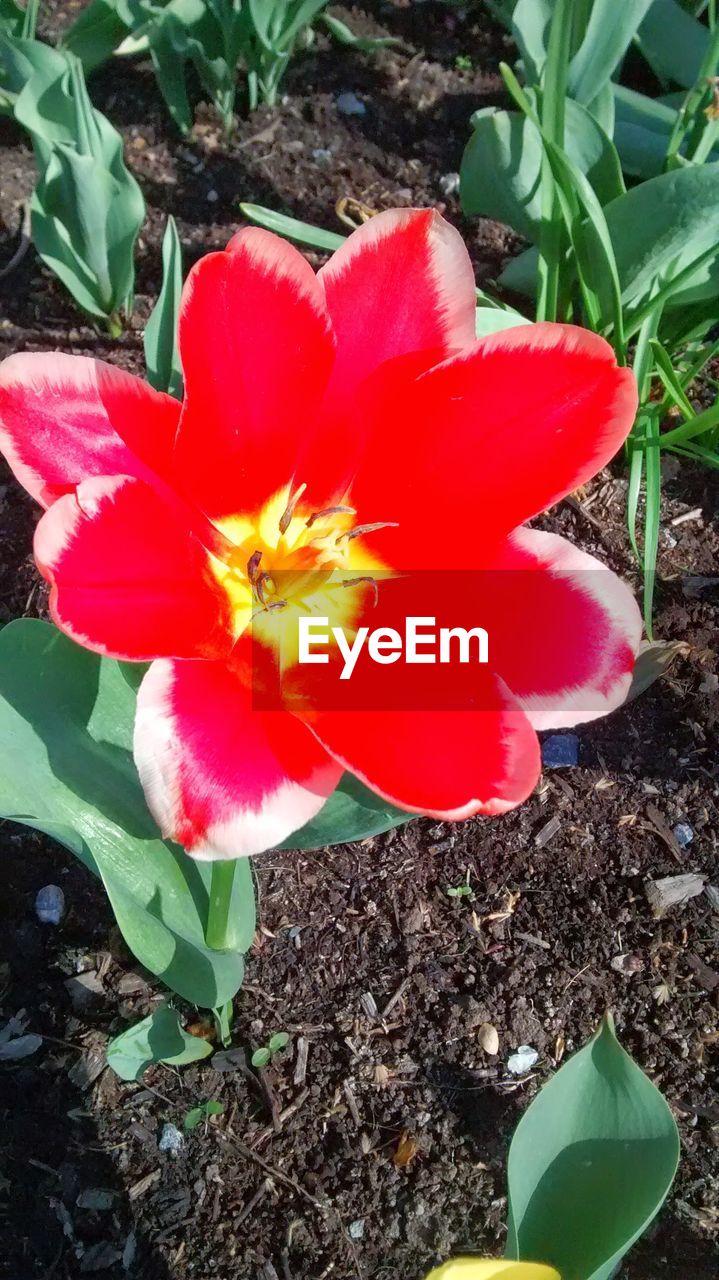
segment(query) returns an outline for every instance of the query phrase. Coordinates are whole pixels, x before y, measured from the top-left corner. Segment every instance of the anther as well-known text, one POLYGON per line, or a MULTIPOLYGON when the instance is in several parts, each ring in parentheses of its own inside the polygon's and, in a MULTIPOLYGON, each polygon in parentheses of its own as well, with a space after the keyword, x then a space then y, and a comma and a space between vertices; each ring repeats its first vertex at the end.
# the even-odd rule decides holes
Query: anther
POLYGON ((282 536, 286 533, 294 516, 296 507, 307 486, 304 482, 290 498, 288 503, 279 521, 279 529, 282 536))
POLYGON ((361 576, 355 578, 344 580, 341 585, 345 588, 362 584, 369 584, 373 589, 373 608, 377 605, 379 596, 378 585, 375 579, 370 576, 361 576))
POLYGON ((338 505, 329 507, 313 513, 306 521, 306 527, 311 528, 316 521, 324 517, 340 514, 344 514, 355 515, 357 511, 349 506, 338 505))
POLYGON ((256 550, 248 561, 246 569, 248 580, 254 585, 257 580, 259 566, 262 558, 262 551, 256 550))
POLYGON ((336 540, 336 546, 344 539, 348 541, 360 536, 378 531, 386 528, 399 527, 398 522, 376 522, 357 526, 339 535, 336 540))

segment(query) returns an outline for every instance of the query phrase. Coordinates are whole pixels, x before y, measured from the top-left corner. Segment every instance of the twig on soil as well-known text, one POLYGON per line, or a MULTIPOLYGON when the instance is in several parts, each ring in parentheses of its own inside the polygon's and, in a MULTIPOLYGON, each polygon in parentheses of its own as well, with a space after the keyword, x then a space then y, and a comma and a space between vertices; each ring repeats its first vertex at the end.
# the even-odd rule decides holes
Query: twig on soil
POLYGON ((300 1036, 297 1042, 297 1058, 294 1076, 294 1084, 298 1086, 304 1085, 306 1077, 309 1049, 309 1042, 306 1037, 300 1036))
POLYGON ((270 1178, 266 1177, 261 1183, 257 1190, 244 1207, 234 1222, 233 1227, 235 1231, 251 1214, 272 1187, 272 1183, 270 1178))
POLYGON ((293 1178, 272 1166, 254 1151, 238 1139, 234 1138, 230 1139, 224 1134, 216 1133, 215 1138, 219 1144, 256 1163, 267 1175, 289 1187, 321 1213, 326 1212, 326 1206, 314 1197, 299 1183, 293 1178))
POLYGON ((389 999, 385 1005, 380 1015, 381 1021, 385 1021, 398 1002, 403 996, 406 990, 412 981, 411 977, 407 977, 403 981, 393 995, 389 999))

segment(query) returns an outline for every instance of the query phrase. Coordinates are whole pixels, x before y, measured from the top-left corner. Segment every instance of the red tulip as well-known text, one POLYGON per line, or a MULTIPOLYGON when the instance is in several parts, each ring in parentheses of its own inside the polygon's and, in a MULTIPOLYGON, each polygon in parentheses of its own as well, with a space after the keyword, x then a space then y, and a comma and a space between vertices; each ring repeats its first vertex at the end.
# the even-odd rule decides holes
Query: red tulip
POLYGON ((149 805, 162 830, 199 858, 230 858, 271 848, 316 815, 346 768, 386 799, 408 811, 450 819, 508 811, 528 797, 540 773, 537 729, 572 724, 612 710, 626 694, 640 633, 640 615, 628 590, 608 570, 555 535, 528 529, 524 523, 600 471, 630 431, 637 403, 634 381, 601 338, 574 327, 530 324, 476 342, 474 277, 461 236, 432 211, 392 211, 377 216, 355 233, 316 276, 298 250, 261 229, 244 230, 193 267, 184 290, 179 337, 186 392, 183 405, 101 361, 66 355, 14 355, 0 369, 0 443, 19 481, 48 509, 36 529, 35 560, 51 587, 51 615, 66 635, 103 655, 152 663, 139 692, 134 753, 149 805), (428 580, 447 583, 438 612, 449 622, 469 626, 480 609, 498 660, 487 668, 447 667, 423 707, 401 697, 387 705, 375 696, 365 663, 346 703, 326 695, 334 668, 296 665, 287 631, 306 612, 338 618, 352 633, 372 615, 377 627, 416 609, 428 580), (282 707, 257 699, 252 676, 280 662, 282 707))

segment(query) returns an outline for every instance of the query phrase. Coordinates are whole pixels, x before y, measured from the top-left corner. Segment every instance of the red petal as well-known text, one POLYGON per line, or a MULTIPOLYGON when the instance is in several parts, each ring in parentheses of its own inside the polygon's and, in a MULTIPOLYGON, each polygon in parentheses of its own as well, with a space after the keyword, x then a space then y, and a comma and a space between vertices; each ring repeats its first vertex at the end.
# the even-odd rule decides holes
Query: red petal
POLYGON ((135 732, 135 758, 150 809, 165 836, 178 840, 192 857, 209 860, 253 855, 273 847, 314 817, 336 786, 342 773, 301 723, 286 712, 261 713, 253 710, 250 690, 222 663, 181 663, 164 661, 154 663, 140 687, 135 732))
POLYGON ((186 394, 175 453, 175 471, 180 487, 211 517, 254 511, 292 479, 301 441, 314 424, 334 358, 334 341, 322 290, 309 264, 292 245, 256 227, 233 237, 229 252, 207 254, 191 271, 184 289, 179 335, 186 394))
POLYGON ((338 393, 350 394, 353 387, 386 360, 421 351, 433 352, 431 363, 475 343, 475 279, 469 256, 460 234, 433 210, 391 210, 378 214, 354 232, 317 275, 324 289, 338 344, 333 386, 338 393))
POLYGON ((506 331, 479 342, 470 354, 447 361, 409 385, 391 366, 363 390, 373 427, 351 498, 363 522, 398 520, 401 527, 371 544, 402 568, 479 567, 486 553, 512 530, 593 476, 611 459, 629 433, 636 413, 637 393, 632 372, 617 367, 613 351, 602 338, 575 327, 541 323, 506 331))
POLYGON ((521 804, 533 790, 540 773, 539 743, 526 717, 506 689, 497 680, 492 699, 485 690, 482 710, 452 711, 329 711, 312 716, 307 722, 333 758, 386 800, 406 810, 448 820, 460 820, 476 814, 501 814, 521 804))
POLYGON ((137 378, 99 360, 57 353, 44 355, 23 353, 11 356, 0 366, 0 447, 20 483, 45 507, 58 497, 73 490, 81 481, 93 476, 127 474, 151 480, 151 472, 166 473, 180 412, 179 402, 156 391, 137 378))
POLYGON ((205 549, 184 524, 179 513, 146 484, 129 476, 96 477, 82 482, 74 494, 61 497, 41 519, 35 534, 35 556, 42 575, 52 584, 50 607, 56 624, 80 644, 108 656, 146 661, 158 656, 216 657, 232 648, 227 600, 213 578, 205 549))
POLYGON ((522 528, 515 531, 496 565, 497 571, 475 575, 478 605, 487 619, 491 647, 498 653, 499 671, 537 730, 572 726, 610 713, 625 700, 642 634, 642 619, 636 600, 625 583, 593 557, 581 551, 558 535, 522 528))

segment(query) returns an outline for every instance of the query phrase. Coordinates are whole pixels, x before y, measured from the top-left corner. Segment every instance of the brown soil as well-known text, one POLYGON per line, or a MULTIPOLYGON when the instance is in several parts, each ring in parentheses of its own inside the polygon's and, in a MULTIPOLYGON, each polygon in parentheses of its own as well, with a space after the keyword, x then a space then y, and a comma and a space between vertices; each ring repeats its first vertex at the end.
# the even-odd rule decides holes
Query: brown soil
MULTIPOLYGON (((310 855, 269 855, 257 860, 261 923, 236 1008, 237 1043, 254 1048, 276 1029, 290 1032, 291 1045, 260 1081, 243 1071, 151 1069, 141 1085, 123 1085, 108 1069, 96 1076, 106 1038, 149 1011, 160 994, 122 948, 102 893, 70 856, 37 834, 5 824, 0 1017, 27 1009, 31 1029, 48 1037, 35 1057, 2 1069, 0 1210, 5 1226, 0 1272, 16 1280, 36 1277, 249 1280, 416 1280, 451 1250, 502 1251, 507 1146, 518 1116, 556 1063, 584 1041, 608 1004, 614 1010, 622 1040, 670 1099, 682 1133, 682 1171, 658 1224, 623 1267, 625 1280, 708 1280, 716 1274, 718 1101, 713 1091, 719 976, 714 971, 718 919, 704 894, 656 924, 645 897, 644 880, 691 869, 717 880, 719 710, 713 684, 719 611, 716 587, 694 576, 717 573, 717 494, 709 474, 679 467, 666 483, 656 634, 690 646, 669 677, 606 722, 580 730, 580 767, 548 773, 535 797, 517 814, 452 828, 419 820, 376 840, 310 855), (225 1102, 224 1116, 194 1131, 177 1160, 157 1152, 158 1130, 210 1096, 225 1102), (59 931, 38 924, 32 906, 38 887, 62 884, 70 909, 59 931), (100 989, 86 1009, 74 1008, 63 982, 79 966, 100 973, 100 989), (519 1084, 506 1071, 507 1054, 524 1042, 540 1051, 538 1068, 519 1084), (500 1032, 499 1057, 482 1053, 476 1027, 487 1020, 500 1032), (694 842, 680 853, 665 832, 681 819, 694 827, 694 842), (109 1209, 82 1208, 82 1192, 96 1187, 113 1192, 109 1209), (417 1145, 416 1156, 402 1169, 393 1159, 403 1132, 417 1145), (299 1037, 310 1042, 306 1078, 295 1082, 299 1037), (446 891, 469 874, 474 898, 452 899, 446 891), (555 816, 559 827, 547 842, 538 837, 555 816)), ((237 200, 253 200, 337 230, 334 201, 349 194, 375 207, 433 203, 462 228, 482 283, 492 279, 515 246, 510 234, 490 222, 466 224, 439 179, 459 166, 470 110, 500 98, 498 64, 507 42, 478 8, 470 18, 431 3, 396 7, 367 4, 346 13, 356 30, 399 34, 406 45, 373 58, 330 47, 323 38, 291 67, 281 107, 241 121, 230 145, 203 107, 191 140, 176 138, 146 65, 105 68, 92 81, 93 98, 125 132, 128 156, 150 206, 139 252, 137 313, 130 333, 113 345, 88 328, 31 251, 3 285, 2 350, 73 349, 142 370, 141 328, 159 284, 159 245, 166 213, 176 216, 188 263, 226 240, 239 223, 237 200), (345 119, 335 109, 336 94, 356 91, 368 105, 365 118, 345 119), (455 56, 470 53, 476 71, 456 71, 455 56)), ((550 524, 637 581, 624 530, 625 479, 620 468, 596 480, 580 503, 553 513, 550 524)), ((1 491, 0 619, 43 613, 44 598, 29 556, 34 507, 4 472, 1 491)), ((1 210, 9 259, 20 205, 32 188, 32 159, 24 138, 3 121, 0 131, 1 210)))

